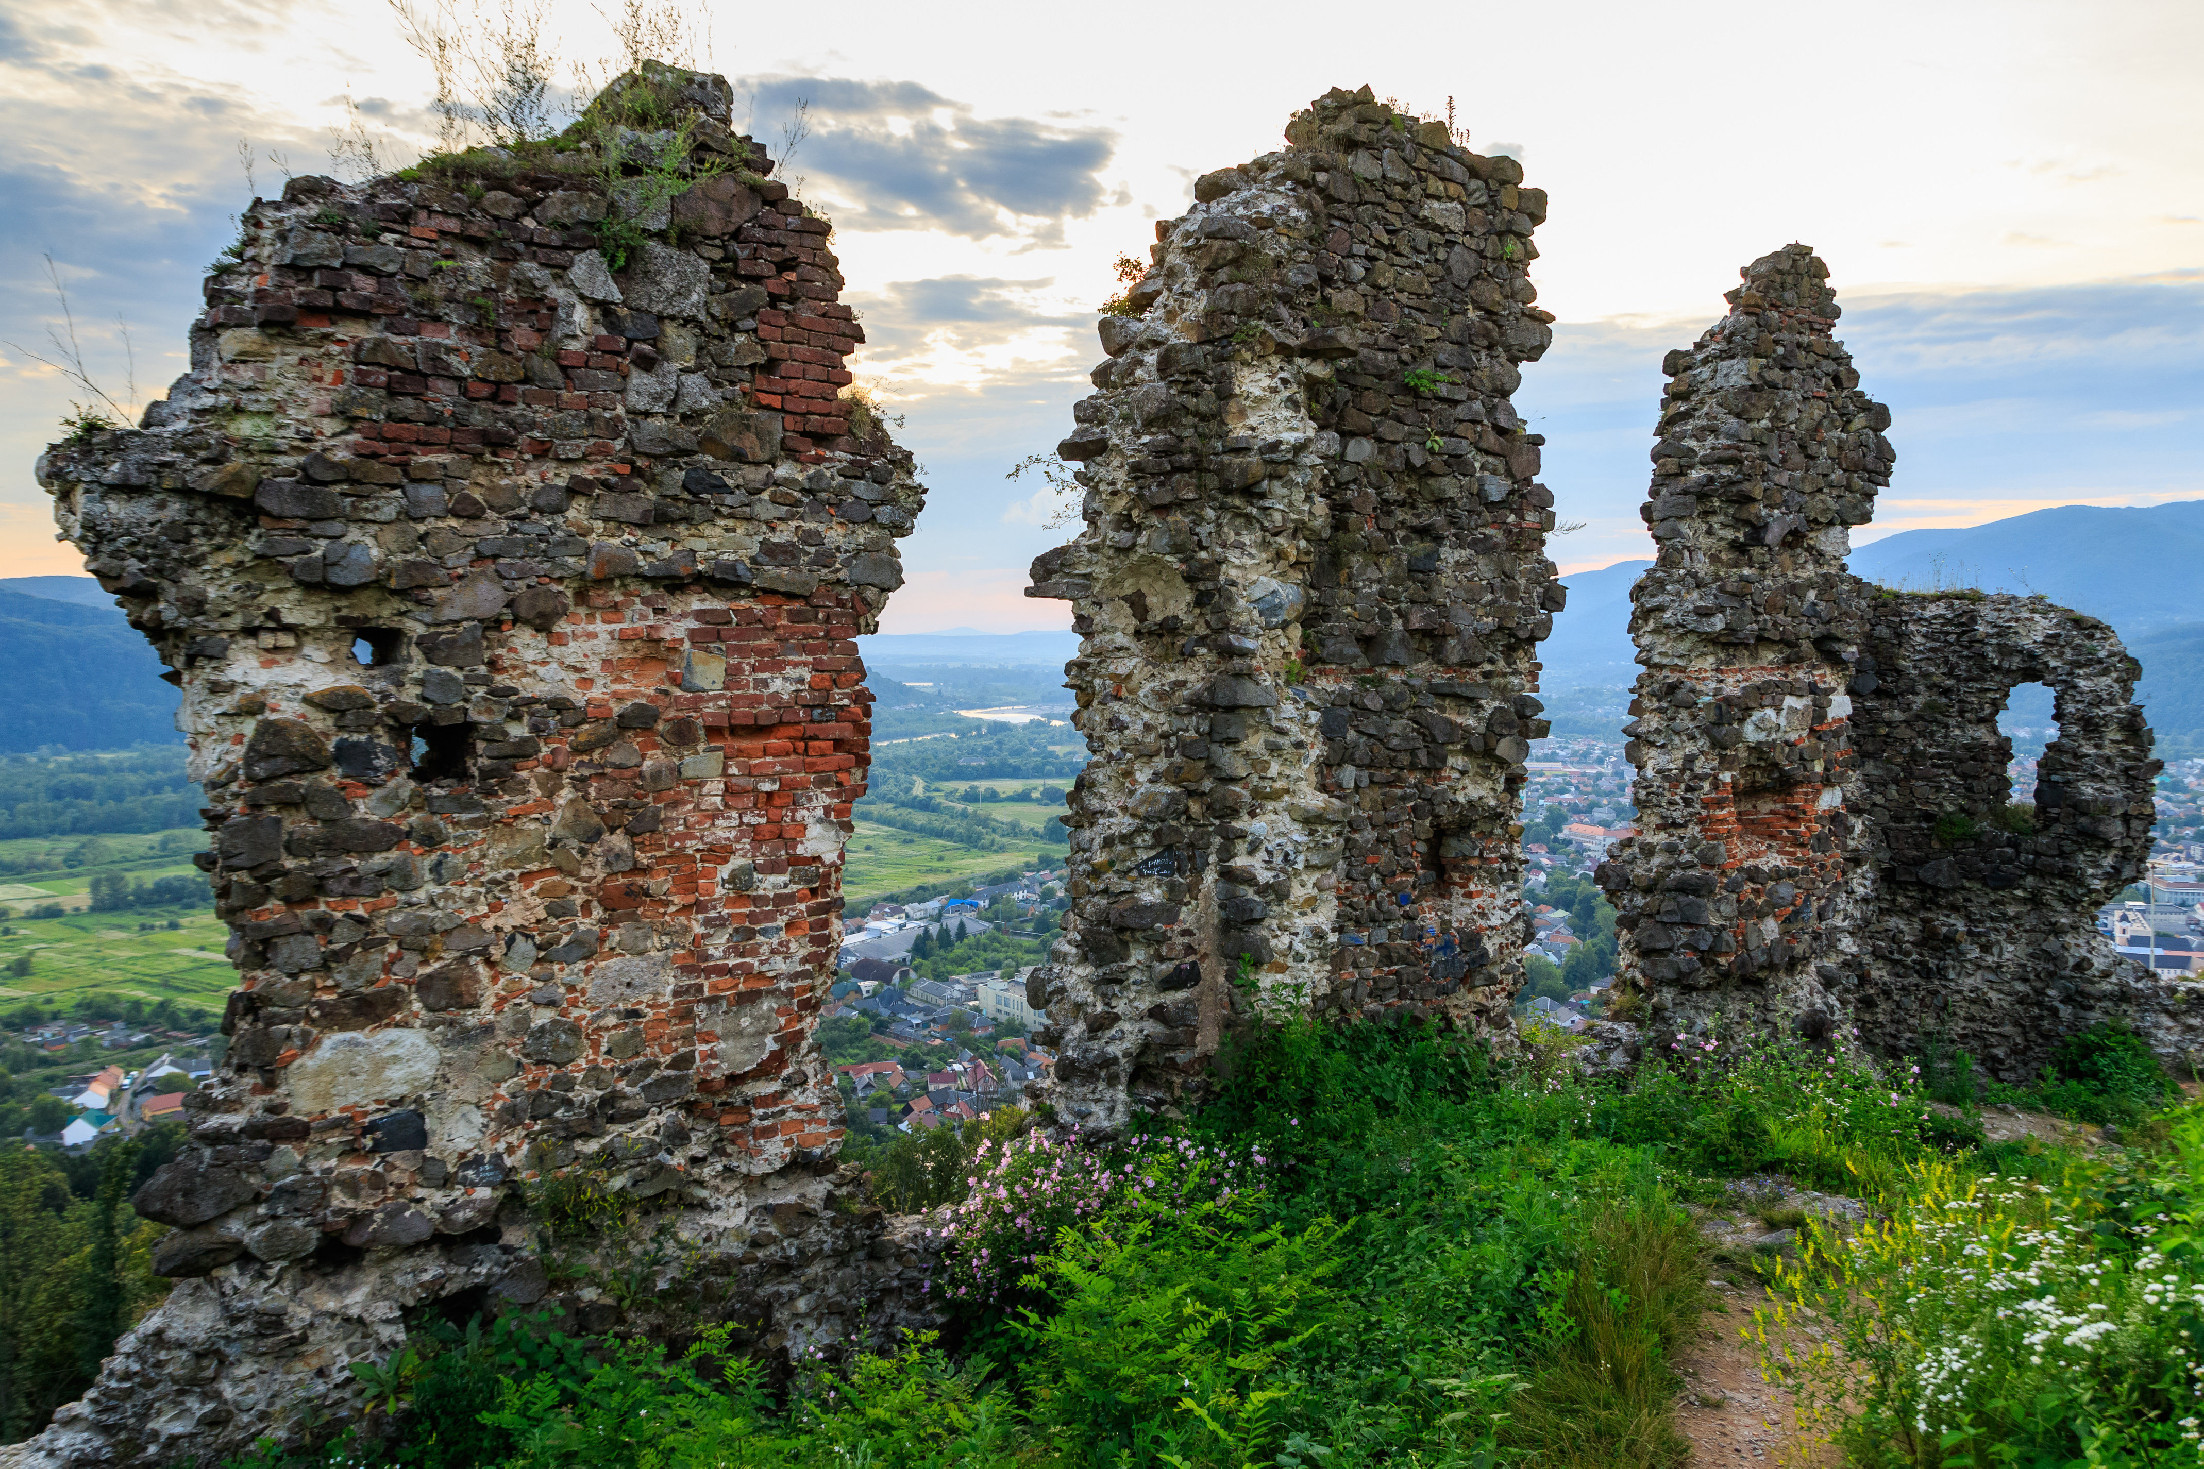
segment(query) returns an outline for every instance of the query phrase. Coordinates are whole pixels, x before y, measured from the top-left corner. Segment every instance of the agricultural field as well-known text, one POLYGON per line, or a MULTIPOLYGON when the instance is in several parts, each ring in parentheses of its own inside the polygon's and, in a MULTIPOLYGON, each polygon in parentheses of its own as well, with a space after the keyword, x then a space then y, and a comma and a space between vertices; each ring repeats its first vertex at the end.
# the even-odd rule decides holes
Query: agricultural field
POLYGON ((177 1007, 219 1016, 235 983, 235 972, 223 953, 228 930, 205 909, 172 908, 72 914, 58 919, 10 920, 0 938, 0 1006, 33 999, 42 1004, 66 1004, 85 992, 176 1003, 177 1007), (18 973, 14 966, 27 958, 28 974, 18 973))
POLYGON ((953 780, 921 780, 918 787, 923 793, 958 803, 976 814, 1007 820, 1038 830, 1052 817, 1064 814, 1065 807, 1062 800, 1039 801, 1032 798, 1032 792, 1039 788, 1052 786, 1062 791, 1069 783, 1061 778, 992 778, 960 783, 953 780), (967 793, 975 786, 984 796, 977 802, 966 799, 967 793))
POLYGON ((0 841, 0 920, 22 916, 38 906, 56 902, 73 911, 88 908, 92 877, 105 872, 123 873, 136 882, 164 877, 197 875, 190 854, 204 848, 207 833, 191 827, 150 833, 82 835, 19 838, 0 841))
POLYGON ((1064 809, 1061 805, 1044 805, 1028 801, 1012 801, 996 800, 971 804, 969 808, 978 814, 1019 823, 1033 828, 1036 832, 1051 818, 1062 814, 1064 809))
POLYGON ((915 885, 998 871, 1018 864, 1027 854, 1016 851, 981 851, 946 840, 891 828, 856 820, 845 860, 843 897, 854 912, 881 894, 900 891, 915 885))

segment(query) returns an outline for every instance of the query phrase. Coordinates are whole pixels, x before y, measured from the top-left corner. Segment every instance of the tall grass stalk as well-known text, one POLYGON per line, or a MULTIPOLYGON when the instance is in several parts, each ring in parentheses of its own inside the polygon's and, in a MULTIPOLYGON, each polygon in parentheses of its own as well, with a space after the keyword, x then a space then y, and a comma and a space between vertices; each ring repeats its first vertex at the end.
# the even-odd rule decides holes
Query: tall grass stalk
POLYGON ((1673 1402, 1679 1383, 1673 1365, 1674 1351, 1694 1333, 1706 1306, 1704 1247, 1691 1218, 1664 1194, 1600 1206, 1593 1212, 1553 1305, 1544 1313, 1548 1337, 1531 1387, 1512 1403, 1505 1441, 1530 1452, 1529 1462, 1549 1469, 1659 1469, 1686 1464, 1691 1450, 1674 1423, 1673 1402))

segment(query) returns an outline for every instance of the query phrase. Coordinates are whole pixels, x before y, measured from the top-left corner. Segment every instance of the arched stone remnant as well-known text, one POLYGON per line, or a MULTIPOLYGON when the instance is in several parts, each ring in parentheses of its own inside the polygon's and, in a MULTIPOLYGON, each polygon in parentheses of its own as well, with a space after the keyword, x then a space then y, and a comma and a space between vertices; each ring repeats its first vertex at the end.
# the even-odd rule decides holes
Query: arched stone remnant
POLYGON ((1158 225, 1152 267, 1100 329, 1106 359, 1059 453, 1082 464, 1084 530, 1034 563, 1031 595, 1071 600, 1083 646, 1067 670, 1093 760, 1071 794, 1071 898, 1064 936, 1030 985, 1062 1047, 1052 1096, 1066 1120, 1099 1129, 1186 1095, 1234 1014, 1264 1005, 1355 1015, 1407 1010, 1501 1031, 1521 972, 1519 797, 1529 740, 1543 734, 1534 650, 1563 601, 1543 549, 1553 498, 1536 480, 1542 440, 1519 420, 1508 397, 1551 336, 1526 272, 1546 203, 1512 158, 1476 156, 1436 124, 1398 114, 1364 90, 1328 93, 1287 125, 1287 149, 1200 178, 1190 212, 1158 225))
MULTIPOLYGON (((155 1250, 174 1295, 124 1339, 93 1390, 14 1462, 156 1465, 217 1456, 354 1391, 347 1364, 389 1355, 408 1307, 458 1292, 528 1306, 548 1291, 522 1186, 578 1170, 670 1214, 701 1260, 689 1296, 723 1304, 771 1346, 842 1334, 916 1273, 910 1251, 878 1246, 879 1211, 835 1207, 842 1109, 812 1031, 836 961, 843 845, 868 766, 868 703, 856 644, 901 578, 896 545, 924 500, 908 455, 838 398, 857 327, 820 220, 788 195, 759 146, 731 132, 723 79, 656 68, 613 84, 568 148, 470 156, 353 186, 304 177, 245 212, 240 250, 209 277, 188 371, 136 429, 94 432, 52 447, 39 464, 63 530, 172 667, 213 840, 207 863, 242 981, 228 1008, 226 1065, 188 1104, 191 1144, 139 1194, 139 1210, 176 1228, 155 1250)), ((614 1308, 576 1297, 586 1325, 614 1308)))
POLYGON ((2032 1076, 2058 1038, 2103 1019, 2134 1023, 2168 1060, 2194 1057, 2200 1039, 2197 985, 2153 976, 2113 954, 2094 928, 2094 910, 2141 875, 2152 820, 2150 734, 2130 696, 2138 668, 2106 626, 2035 597, 1877 588, 1845 570, 1850 528, 1866 523, 1891 471, 1890 411, 1867 397, 1833 327, 1838 311, 1823 262, 1796 244, 1747 266, 1724 319, 1663 363, 1668 379, 1645 514, 1659 551, 1632 595, 1640 675, 1628 727, 1640 824, 1598 872, 1619 911, 1625 985, 1642 993, 1655 1037, 1723 1022, 1820 1038, 1843 1026, 1890 1054, 1933 1041, 1963 1047, 2010 1080, 2032 1076), (1995 727, 2009 690, 2037 680, 2055 688, 2062 734, 2046 754, 2033 806, 2009 805, 2009 742, 1995 727))

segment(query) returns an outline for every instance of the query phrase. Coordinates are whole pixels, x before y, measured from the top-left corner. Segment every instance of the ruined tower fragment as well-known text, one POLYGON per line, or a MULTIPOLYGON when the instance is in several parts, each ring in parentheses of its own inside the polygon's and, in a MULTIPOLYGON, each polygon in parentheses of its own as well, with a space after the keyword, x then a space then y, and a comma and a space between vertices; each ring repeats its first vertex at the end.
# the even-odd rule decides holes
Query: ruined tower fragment
MULTIPOLYGON (((89 432, 50 449, 39 466, 64 531, 172 667, 213 840, 207 863, 242 981, 228 1008, 226 1066, 189 1104, 190 1146, 138 1195, 139 1211, 173 1226, 155 1266, 181 1283, 20 1463, 164 1464, 217 1456, 350 1385, 346 1364, 390 1353, 406 1307, 459 1292, 530 1305, 548 1290, 523 1189, 573 1174, 673 1211, 710 1284, 771 1342, 836 1325, 896 1264, 859 1255, 807 1326, 782 1308, 805 1261, 851 1256, 866 1220, 829 1206, 842 1110, 811 1033, 838 948, 842 847, 867 768, 868 708, 856 646, 901 578, 896 547, 923 501, 907 455, 838 397, 857 328, 820 220, 790 198, 759 147, 729 131, 725 81, 654 67, 614 84, 560 144, 464 155, 354 187, 306 177, 246 212, 240 246, 209 278, 188 372, 135 430, 89 432)), ((614 1308, 566 1300, 601 1330, 614 1308)))
POLYGON ((1082 463, 1084 530, 1035 562, 1030 595, 1070 599, 1083 644, 1067 671, 1093 760, 1071 794, 1071 905, 1062 939, 1030 985, 1062 1044, 1053 1099, 1069 1121, 1102 1128, 1183 1095, 1236 1013, 1288 1007, 1341 1016, 1412 1010, 1483 1030, 1502 1028, 1521 973, 1519 794, 1529 739, 1543 734, 1533 649, 1563 602, 1543 549, 1553 498, 1536 480, 1541 442, 1516 416, 1508 397, 1551 336, 1526 272, 1546 202, 1511 158, 1473 155, 1437 124, 1397 113, 1361 93, 1331 92, 1289 123, 1286 149, 1200 178, 1190 212, 1158 225, 1153 267, 1100 329, 1106 354, 1060 455, 1082 463))
POLYGON ((1620 911, 1623 980, 1645 1001, 1654 1037, 1726 1024, 1824 1038, 1842 1026, 1893 1055, 1932 1041, 1964 1047, 2007 1079, 2030 1077, 2059 1038, 2101 1019, 2134 1023, 2170 1061, 2193 1054, 2199 1038, 2198 986, 2156 978, 2113 954, 2094 929, 2094 910, 2140 876, 2152 822, 2150 734, 2130 696, 2138 668, 2105 625, 2035 597, 1880 589, 1845 570, 1850 528, 1867 522, 1892 469, 1888 410, 1867 397, 1832 327, 1839 313, 1821 260, 1795 244, 1749 265, 1724 317, 1691 350, 1672 353, 1646 516, 1659 552, 1632 594, 1640 674, 1626 752, 1637 768, 1638 836, 1617 845, 1597 875, 1620 911), (2052 686, 2062 733, 2046 752, 2033 805, 2013 805, 2007 770, 2012 745, 1995 724, 2012 688, 2031 681, 2052 686))
POLYGON ((1638 838, 1619 845, 1601 874, 1622 914, 1617 923, 1636 973, 1674 1008, 1686 994, 1719 1009, 1736 986, 1783 1014, 1834 1016, 1827 989, 1856 957, 1861 879, 1849 791, 1857 776, 1848 720, 1859 653, 1854 579, 1845 569, 1849 528, 1869 521, 1875 494, 1890 481, 1889 411, 1862 393, 1848 354, 1829 334, 1838 311, 1821 262, 1795 246, 1749 266, 1727 317, 1689 352, 1671 352, 1652 490, 1644 510, 1659 556, 1633 590, 1632 630, 1642 664, 1627 755, 1637 767, 1638 838))

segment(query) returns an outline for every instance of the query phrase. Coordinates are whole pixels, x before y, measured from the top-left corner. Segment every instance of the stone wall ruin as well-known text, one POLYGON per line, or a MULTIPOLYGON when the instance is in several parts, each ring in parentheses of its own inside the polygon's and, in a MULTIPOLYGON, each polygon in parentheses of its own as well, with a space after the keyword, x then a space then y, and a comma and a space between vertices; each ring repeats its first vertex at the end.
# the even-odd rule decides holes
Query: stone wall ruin
POLYGON ((1504 1031, 1521 972, 1519 796, 1529 739, 1543 735, 1534 651, 1563 598, 1543 549, 1553 498, 1538 482, 1540 436, 1527 432, 1508 397, 1551 338, 1526 271, 1546 202, 1513 159, 1471 154, 1444 127, 1397 113, 1363 91, 1330 93, 1288 123, 1286 149, 1200 178, 1190 212, 1158 225, 1153 267, 1100 329, 1106 354, 1059 455, 1082 464, 1084 530, 1036 560, 1030 595, 1071 600, 1083 645, 1066 672, 1093 760, 1070 794, 1072 900, 1063 938, 1029 985, 1061 1047, 1051 1095, 1061 1117, 1094 1130, 1189 1097, 1225 1026, 1253 1009, 1439 1015, 1477 1031, 1504 1031))
MULTIPOLYGON (((346 1366, 396 1349, 408 1308, 443 1298, 531 1306, 548 1292, 521 1183, 578 1168, 671 1214, 698 1256, 690 1300, 739 1304, 760 1345, 788 1349, 851 1331, 869 1302, 882 1329, 920 1264, 835 1173, 842 1107, 811 1033, 836 962, 842 848, 868 766, 868 703, 856 646, 901 578, 896 545, 924 501, 907 454, 837 398, 861 330, 839 295, 827 224, 789 196, 759 146, 731 132, 725 81, 656 67, 613 84, 564 144, 347 185, 305 177, 245 213, 242 247, 209 278, 187 373, 136 430, 91 433, 49 449, 39 465, 63 530, 172 667, 214 846, 208 865, 239 973, 224 1070, 188 1102, 191 1143, 140 1192, 139 1211, 176 1227, 155 1252, 173 1295, 121 1341, 90 1393, 9 1463, 162 1465, 225 1453, 355 1391, 346 1366)), ((607 1300, 569 1293, 557 1301, 599 1331, 619 1317, 607 1300)))
POLYGON ((1670 353, 1652 486, 1644 510, 1659 556, 1632 592, 1640 664, 1627 755, 1637 767, 1638 836, 1617 844, 1597 875, 1620 912, 1622 984, 1641 993, 1654 1037, 1727 1025, 1825 1038, 1842 1026, 1884 1054, 1910 1054, 1929 1041, 1961 1047, 2007 1080, 2032 1079, 2057 1040, 2103 1019, 2134 1024, 2170 1064, 2198 1061, 2202 987, 2118 958, 2093 927, 2095 910, 2141 876, 2153 819, 2151 737, 2131 696, 2138 667, 2105 625, 2036 597, 1880 589, 1845 570, 1850 528, 1866 523, 1892 468, 1889 410, 1867 398, 1833 327, 1838 311, 1823 262, 1796 244, 1746 266, 1727 313, 1691 350, 1670 353), (2010 742, 1995 726, 2010 690, 2030 681, 2052 686, 2061 734, 2045 753, 2033 806, 2010 803, 2010 742))
MULTIPOLYGON (((63 529, 173 668, 214 848, 207 861, 240 975, 224 1072, 190 1102, 190 1146, 139 1194, 175 1292, 121 1342, 90 1393, 0 1464, 152 1466, 227 1453, 350 1400, 349 1364, 389 1356, 414 1309, 564 1305, 585 1329, 661 1329, 585 1289, 551 1295, 528 1186, 580 1171, 665 1210, 692 1251, 664 1299, 753 1323, 750 1344, 777 1351, 922 1320, 923 1233, 860 1202, 837 1162, 842 1110, 811 1033, 838 949, 842 849, 867 770, 869 723, 855 636, 875 628, 923 496, 908 455, 838 396, 858 330, 819 220, 730 127, 724 80, 655 67, 615 83, 566 145, 346 185, 304 178, 248 210, 238 255, 210 278, 187 373, 136 430, 86 432, 40 460, 63 529)), ((1552 335, 1526 273, 1546 203, 1509 157, 1484 157, 1363 91, 1329 93, 1288 124, 1286 149, 1204 177, 1101 337, 1107 355, 1061 449, 1085 493, 1081 534, 1035 561, 1031 595, 1070 600, 1083 646, 1066 671, 1094 760, 1070 796, 1072 911, 1030 998, 1051 1011, 1056 1118, 1094 1132, 1195 1098, 1225 1030, 1258 1014, 1421 1015, 1502 1037, 1522 970, 1520 785, 1540 720, 1535 651, 1563 597, 1543 548, 1554 504, 1510 395, 1552 335)), ((1661 557, 1636 590, 1638 835, 1599 871, 1622 913, 1624 976, 1659 1031, 1733 1022, 1908 1050, 1933 1031, 2012 1077, 2093 1018, 2130 1019, 2170 1058, 2196 1056, 2195 985, 2153 979, 2104 950, 2089 911, 2139 871, 2155 772, 2126 654, 2104 626, 2033 598, 1888 593, 1849 576, 1842 558, 1889 474, 1888 413, 1859 392, 1820 261, 1795 246, 1751 265, 1724 321, 1674 355, 1647 513, 1661 557), (2061 724, 2028 822, 2009 811, 1997 709, 2025 681, 2053 685, 2061 724)))

